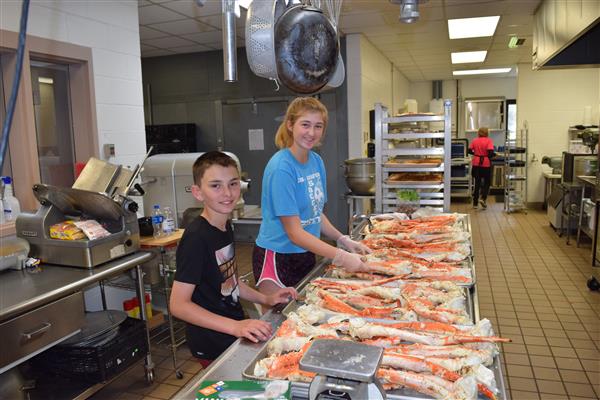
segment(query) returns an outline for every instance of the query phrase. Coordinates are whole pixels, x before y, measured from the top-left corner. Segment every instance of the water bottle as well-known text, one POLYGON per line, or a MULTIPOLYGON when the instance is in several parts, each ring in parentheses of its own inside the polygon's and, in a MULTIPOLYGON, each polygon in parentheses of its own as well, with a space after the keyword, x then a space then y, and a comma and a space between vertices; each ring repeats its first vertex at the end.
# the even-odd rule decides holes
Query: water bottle
POLYGON ((3 205, 4 219, 6 222, 15 220, 20 213, 20 204, 17 198, 13 196, 12 179, 7 176, 6 177, 2 177, 5 188, 4 190, 3 205))
POLYGON ((163 211, 164 217, 163 223, 162 226, 163 232, 165 236, 172 234, 175 230, 175 223, 173 213, 170 207, 164 207, 163 211))
POLYGON ((164 236, 163 229, 163 224, 164 218, 161 210, 159 205, 157 204, 153 206, 154 210, 152 217, 153 233, 154 238, 159 238, 164 236))

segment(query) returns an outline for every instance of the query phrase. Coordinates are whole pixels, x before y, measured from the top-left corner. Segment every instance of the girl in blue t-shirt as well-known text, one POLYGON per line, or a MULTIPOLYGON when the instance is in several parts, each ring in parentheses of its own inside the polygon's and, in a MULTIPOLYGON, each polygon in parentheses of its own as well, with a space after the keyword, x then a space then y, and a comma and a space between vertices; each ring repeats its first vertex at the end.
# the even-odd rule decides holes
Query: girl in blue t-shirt
POLYGON ((271 293, 281 288, 297 285, 315 265, 315 254, 331 259, 334 264, 353 271, 364 269, 364 265, 360 255, 371 251, 365 246, 352 240, 338 231, 331 223, 322 211, 327 200, 326 185, 326 173, 323 161, 312 149, 320 143, 326 128, 328 117, 327 109, 319 100, 309 97, 293 99, 288 108, 285 117, 276 134, 275 143, 280 150, 272 156, 265 169, 263 177, 261 203, 263 219, 253 252, 253 271, 259 291, 266 294, 271 293), (321 234, 336 241, 339 246, 345 248, 351 252, 330 245, 320 239, 321 234))

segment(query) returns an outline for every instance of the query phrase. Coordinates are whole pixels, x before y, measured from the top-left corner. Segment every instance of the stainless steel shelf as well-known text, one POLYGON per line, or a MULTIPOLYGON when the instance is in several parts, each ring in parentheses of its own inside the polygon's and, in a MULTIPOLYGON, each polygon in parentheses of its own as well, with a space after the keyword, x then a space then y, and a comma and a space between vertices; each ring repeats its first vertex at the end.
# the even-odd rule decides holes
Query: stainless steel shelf
POLYGON ((427 148, 406 148, 384 149, 381 150, 381 154, 384 156, 411 156, 416 155, 420 156, 437 155, 444 155, 444 148, 440 147, 429 147, 427 148))
POLYGON ((383 166, 382 169, 383 172, 443 172, 444 170, 444 165, 442 164, 438 167, 391 167, 383 166))
POLYGON ((391 133, 382 136, 382 139, 387 140, 406 140, 425 139, 444 138, 444 132, 400 132, 398 133, 391 133))
POLYGON ((397 124, 415 122, 434 122, 445 121, 444 116, 440 115, 415 116, 407 115, 405 116, 400 116, 388 117, 382 118, 381 122, 387 124, 397 124))

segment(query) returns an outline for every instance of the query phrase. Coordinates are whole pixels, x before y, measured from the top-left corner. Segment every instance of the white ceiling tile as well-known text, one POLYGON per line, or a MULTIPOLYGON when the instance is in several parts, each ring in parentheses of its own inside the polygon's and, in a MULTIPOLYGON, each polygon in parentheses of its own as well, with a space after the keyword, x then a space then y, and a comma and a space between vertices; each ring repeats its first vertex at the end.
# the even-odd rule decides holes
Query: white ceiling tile
POLYGON ((143 51, 141 57, 147 57, 164 56, 176 54, 171 51, 163 49, 158 49, 156 50, 151 50, 144 52, 143 51))
POLYGON ((214 50, 206 46, 198 44, 195 44, 195 45, 171 48, 170 50, 178 54, 188 53, 201 52, 214 50))
POLYGON ((139 29, 140 35, 140 39, 142 40, 146 40, 158 38, 168 36, 168 34, 149 28, 145 26, 140 26, 139 29))
POLYGON ((199 6, 197 2, 193 0, 178 0, 176 1, 172 1, 162 4, 163 7, 193 18, 212 15, 220 15, 222 7, 221 4, 221 0, 207 0, 204 6, 199 6))
POLYGON ((161 6, 157 5, 148 6, 139 8, 139 16, 140 24, 143 25, 179 20, 185 18, 180 14, 176 13, 161 6))
MULTIPOLYGON (((213 27, 216 29, 221 29, 221 25, 222 17, 219 13, 219 15, 207 16, 202 16, 197 18, 197 19, 205 24, 213 27)), ((242 30, 240 29, 244 29, 245 25, 245 18, 236 18, 236 28, 242 30)))
POLYGON ((201 32, 192 34, 182 35, 184 37, 195 42, 203 44, 208 43, 213 43, 217 42, 222 41, 222 31, 218 30, 213 30, 215 31, 201 32))
POLYGON ((141 42, 141 46, 140 46, 142 53, 146 51, 152 50, 156 50, 157 48, 153 46, 142 43, 141 42))
POLYGON ((385 20, 383 15, 379 13, 362 13, 359 14, 342 15, 339 20, 340 29, 344 30, 349 28, 358 27, 364 27, 371 26, 376 27, 381 26, 385 24, 385 20))
POLYGON ((179 47, 183 46, 194 45, 192 41, 182 38, 174 36, 170 36, 164 38, 154 39, 150 42, 145 42, 146 44, 150 44, 154 46, 159 48, 166 49, 174 47, 179 47))
POLYGON ((176 35, 189 34, 199 32, 209 31, 214 29, 194 19, 189 18, 182 20, 174 21, 150 25, 149 27, 171 34, 176 35))

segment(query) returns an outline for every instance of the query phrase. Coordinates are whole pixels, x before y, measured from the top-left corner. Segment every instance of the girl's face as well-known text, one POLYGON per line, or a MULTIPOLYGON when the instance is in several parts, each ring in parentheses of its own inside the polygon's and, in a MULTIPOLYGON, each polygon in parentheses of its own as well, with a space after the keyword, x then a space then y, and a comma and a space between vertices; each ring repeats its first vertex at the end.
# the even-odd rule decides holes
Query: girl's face
POLYGON ((289 120, 287 124, 288 129, 292 132, 293 140, 293 146, 307 151, 310 150, 319 143, 323 135, 325 124, 322 114, 319 112, 308 111, 300 115, 293 125, 289 120))

